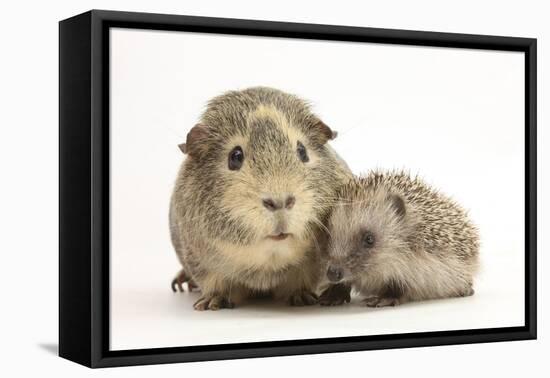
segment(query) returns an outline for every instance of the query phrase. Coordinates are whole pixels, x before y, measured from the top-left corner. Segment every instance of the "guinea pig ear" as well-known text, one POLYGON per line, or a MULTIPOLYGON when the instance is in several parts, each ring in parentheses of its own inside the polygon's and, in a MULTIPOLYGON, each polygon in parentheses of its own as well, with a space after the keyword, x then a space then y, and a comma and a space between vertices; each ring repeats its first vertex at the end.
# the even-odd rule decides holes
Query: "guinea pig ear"
POLYGON ((201 146, 204 146, 203 142, 208 135, 208 131, 206 126, 199 123, 192 128, 188 133, 186 139, 186 143, 179 144, 178 146, 183 153, 193 156, 197 154, 201 150, 201 146))
POLYGON ((325 144, 328 140, 332 140, 336 138, 337 136, 337 132, 332 130, 323 122, 319 120, 312 128, 313 131, 319 136, 319 140, 321 144, 325 144))
POLYGON ((400 195, 392 193, 388 196, 388 200, 390 201, 392 207, 395 211, 398 216, 403 217, 406 215, 406 205, 404 200, 400 195))

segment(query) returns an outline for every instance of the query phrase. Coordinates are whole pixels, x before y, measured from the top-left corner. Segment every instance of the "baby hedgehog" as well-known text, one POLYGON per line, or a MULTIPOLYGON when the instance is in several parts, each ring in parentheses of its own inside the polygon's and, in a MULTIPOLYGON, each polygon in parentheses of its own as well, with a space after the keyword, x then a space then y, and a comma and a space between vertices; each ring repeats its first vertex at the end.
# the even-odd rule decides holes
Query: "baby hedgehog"
POLYGON ((341 188, 338 201, 332 212, 329 222, 330 240, 327 253, 327 277, 330 283, 321 295, 320 305, 339 305, 350 300, 350 292, 352 288, 365 296, 364 303, 370 307, 394 306, 409 301, 473 295, 472 281, 478 265, 479 238, 477 229, 468 218, 467 213, 454 201, 430 187, 418 178, 411 178, 408 174, 395 172, 373 172, 364 177, 355 177, 341 188))

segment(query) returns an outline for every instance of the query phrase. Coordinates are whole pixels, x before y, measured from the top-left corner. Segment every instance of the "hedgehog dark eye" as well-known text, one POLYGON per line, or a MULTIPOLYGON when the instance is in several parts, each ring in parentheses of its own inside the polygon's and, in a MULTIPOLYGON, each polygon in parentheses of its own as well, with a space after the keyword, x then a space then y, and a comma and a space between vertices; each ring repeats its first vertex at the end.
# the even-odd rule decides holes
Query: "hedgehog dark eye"
POLYGON ((301 161, 304 162, 304 163, 309 161, 309 158, 307 154, 307 151, 304 145, 300 142, 298 142, 297 145, 297 153, 301 161))
POLYGON ((244 154, 241 147, 237 146, 233 148, 229 154, 228 159, 228 168, 231 170, 239 170, 242 166, 244 159, 244 154))
POLYGON ((369 231, 368 231, 364 233, 362 239, 362 244, 364 248, 370 248, 374 246, 375 242, 375 237, 373 233, 369 231))

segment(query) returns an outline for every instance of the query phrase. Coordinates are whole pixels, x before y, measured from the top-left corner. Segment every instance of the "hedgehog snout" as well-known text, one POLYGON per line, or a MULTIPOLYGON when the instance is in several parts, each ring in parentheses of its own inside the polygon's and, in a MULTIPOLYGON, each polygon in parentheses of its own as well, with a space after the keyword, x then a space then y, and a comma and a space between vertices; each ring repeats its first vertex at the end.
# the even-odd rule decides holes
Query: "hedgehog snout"
POLYGON ((336 283, 340 281, 344 278, 344 270, 342 267, 338 266, 331 265, 327 270, 327 277, 331 282, 336 283))

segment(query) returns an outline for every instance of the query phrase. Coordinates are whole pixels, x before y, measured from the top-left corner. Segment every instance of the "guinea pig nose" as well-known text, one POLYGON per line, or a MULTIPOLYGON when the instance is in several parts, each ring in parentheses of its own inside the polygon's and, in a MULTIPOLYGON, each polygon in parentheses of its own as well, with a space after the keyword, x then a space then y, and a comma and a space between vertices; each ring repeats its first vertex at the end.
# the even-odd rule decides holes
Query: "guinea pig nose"
POLYGON ((296 200, 296 198, 292 195, 288 195, 286 198, 282 199, 278 197, 274 198, 266 198, 262 199, 263 206, 269 210, 272 211, 283 209, 283 207, 289 210, 292 209, 295 204, 296 200))
POLYGON ((262 200, 264 207, 271 211, 275 211, 280 209, 284 206, 282 206, 282 201, 276 201, 270 198, 267 198, 262 200))
POLYGON ((343 277, 343 271, 341 268, 330 266, 327 271, 327 277, 330 281, 335 282, 336 282, 340 281, 343 277))
POLYGON ((291 196, 288 196, 285 202, 285 205, 286 209, 292 209, 296 201, 295 197, 293 195, 289 195, 291 196))

